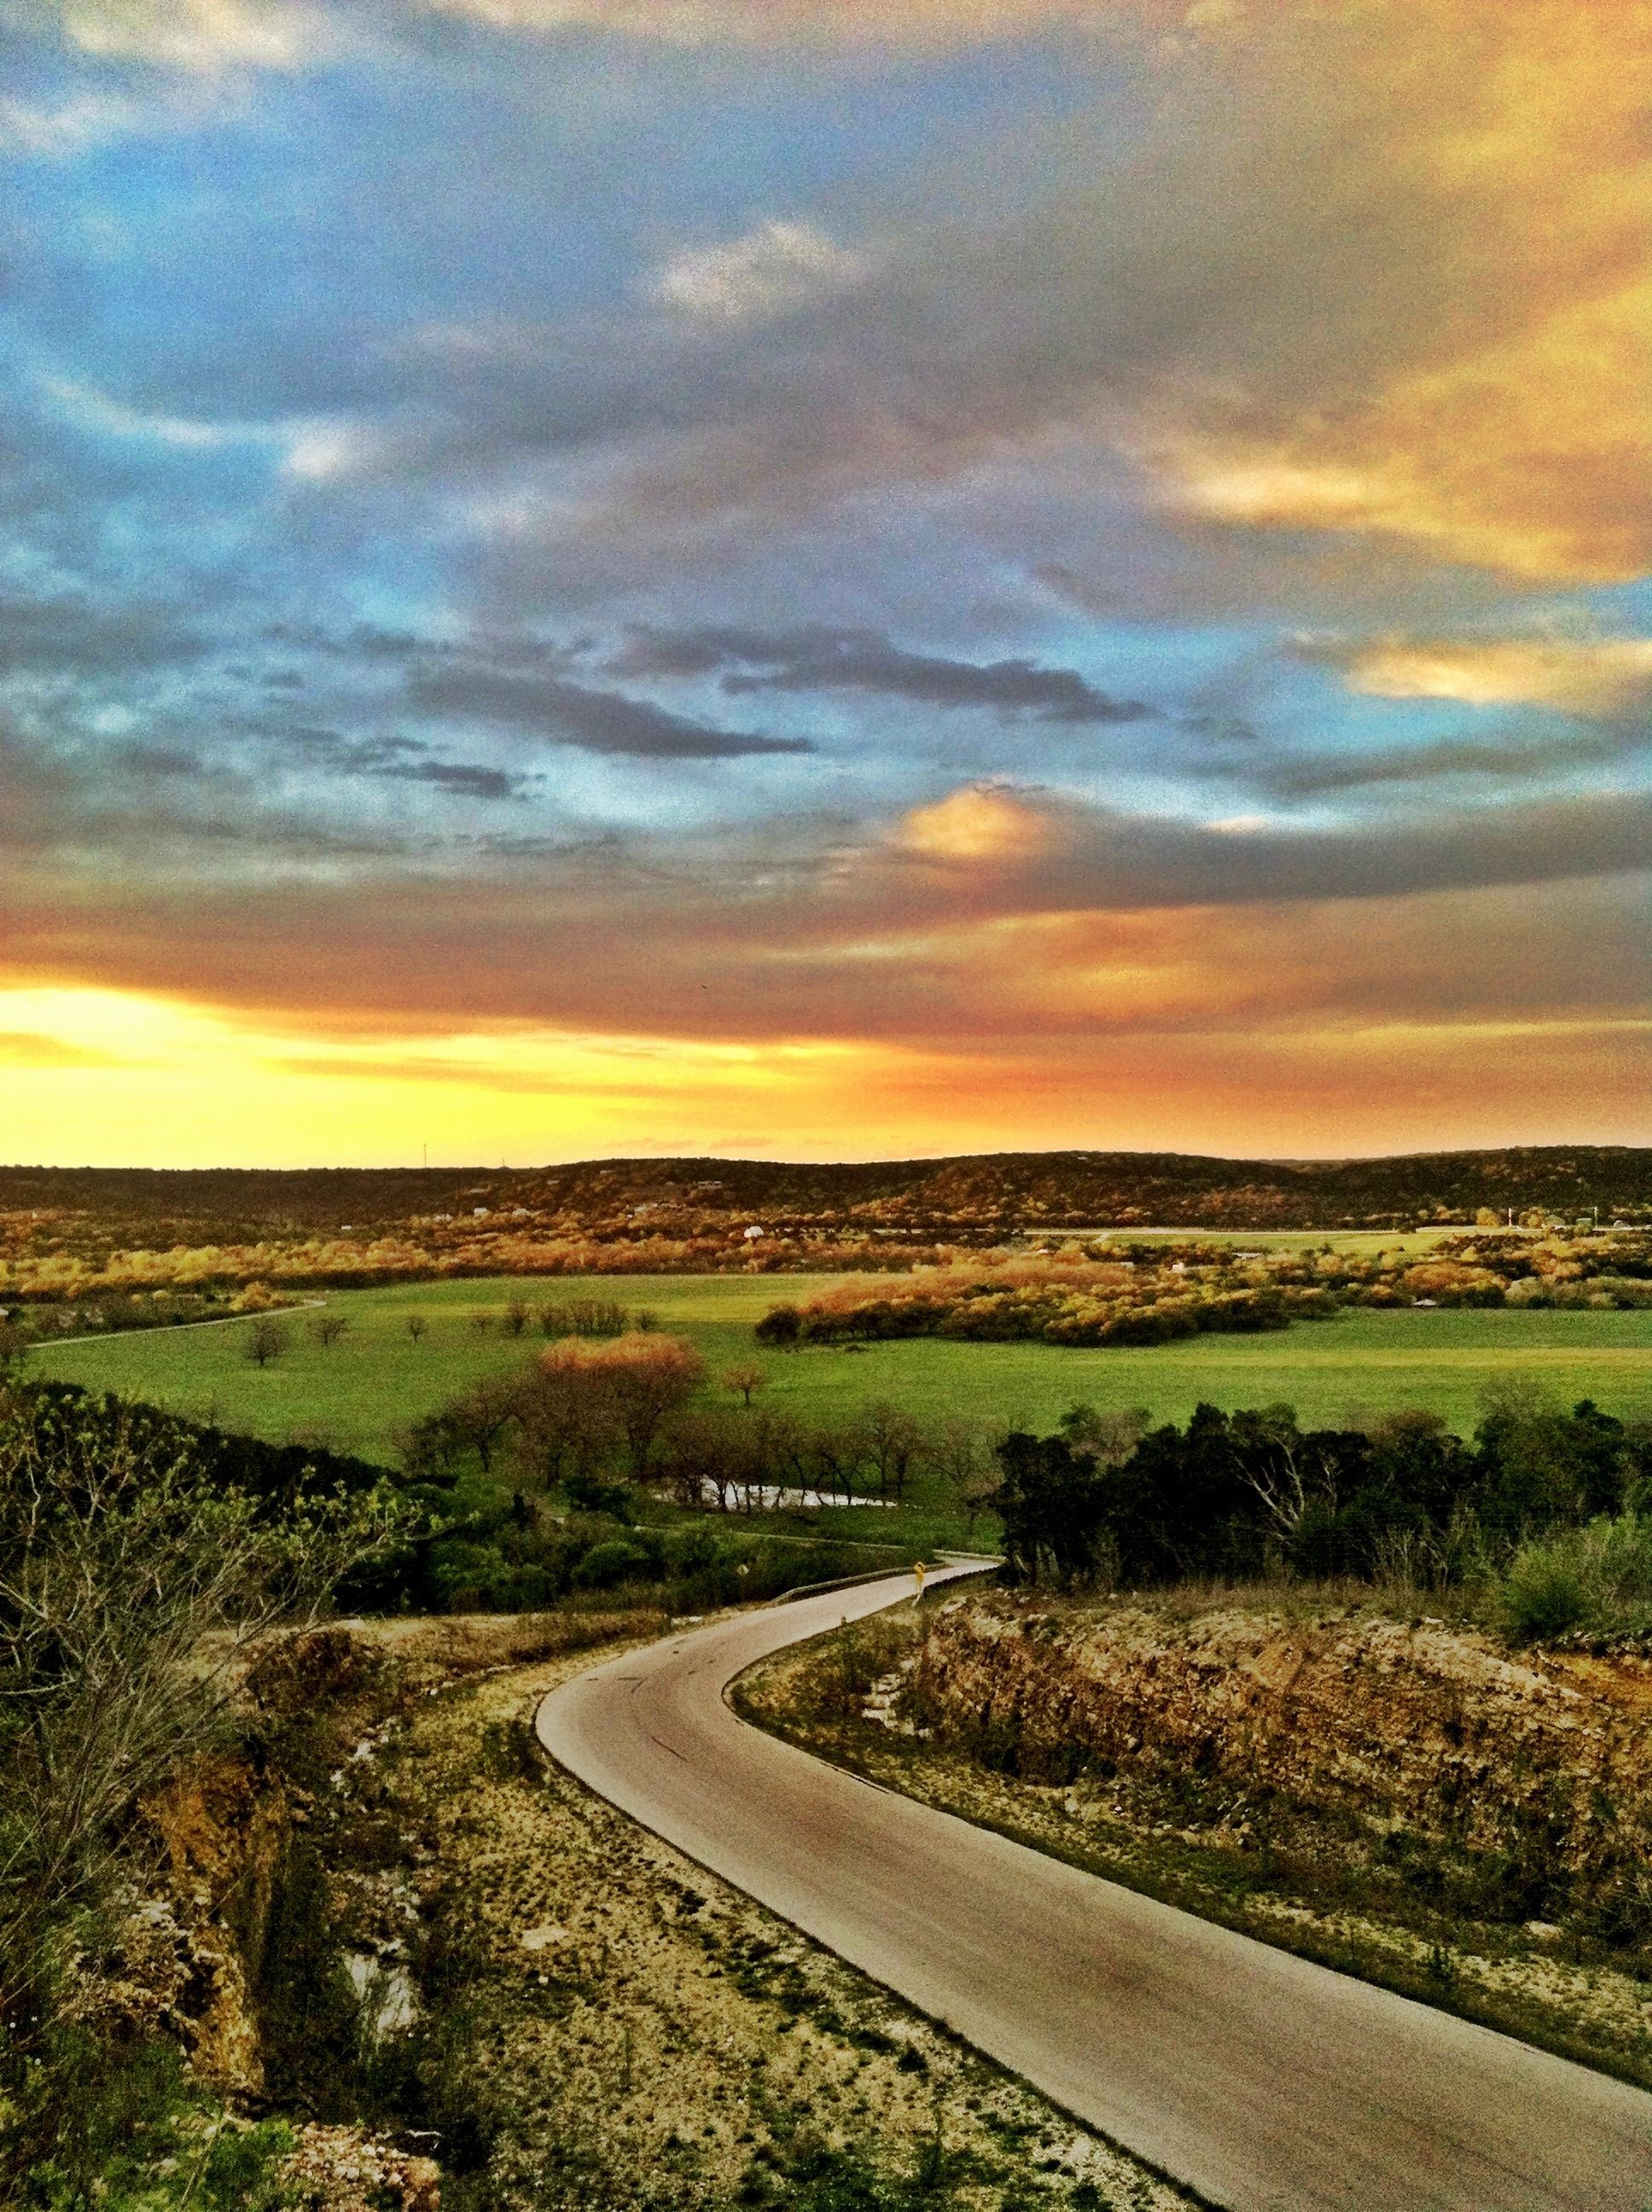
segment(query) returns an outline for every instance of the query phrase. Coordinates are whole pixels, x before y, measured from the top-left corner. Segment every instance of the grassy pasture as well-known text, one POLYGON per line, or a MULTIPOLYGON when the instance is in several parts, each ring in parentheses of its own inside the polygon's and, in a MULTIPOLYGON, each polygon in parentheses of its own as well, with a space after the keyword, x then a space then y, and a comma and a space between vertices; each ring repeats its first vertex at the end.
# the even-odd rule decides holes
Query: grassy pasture
POLYGON ((870 1400, 896 1400, 920 1416, 971 1412, 990 1420, 1047 1425, 1075 1398, 1105 1407, 1146 1406, 1157 1419, 1183 1419, 1201 1398, 1230 1407, 1289 1400, 1308 1420, 1336 1421, 1412 1405, 1435 1407, 1466 1431, 1486 1385, 1514 1370, 1538 1378, 1568 1402, 1588 1395, 1616 1413, 1652 1413, 1652 1312, 1351 1311, 1334 1321, 1254 1337, 1205 1335, 1154 1348, 1103 1349, 930 1340, 754 1354, 750 1326, 777 1298, 805 1299, 840 1278, 665 1277, 433 1282, 333 1294, 329 1305, 349 1316, 349 1333, 327 1349, 308 1340, 305 1311, 283 1316, 292 1343, 280 1360, 260 1370, 243 1356, 246 1322, 144 1333, 42 1347, 29 1356, 35 1371, 169 1406, 176 1411, 282 1441, 295 1435, 388 1462, 390 1432, 479 1376, 519 1367, 532 1358, 541 1337, 505 1338, 496 1318, 513 1296, 536 1305, 591 1293, 655 1310, 664 1325, 696 1340, 715 1376, 729 1365, 756 1360, 768 1377, 763 1402, 807 1416, 842 1415, 870 1400), (422 1341, 410 1339, 405 1322, 416 1313, 428 1325, 422 1341), (471 1325, 477 1312, 495 1317, 485 1334, 471 1325))

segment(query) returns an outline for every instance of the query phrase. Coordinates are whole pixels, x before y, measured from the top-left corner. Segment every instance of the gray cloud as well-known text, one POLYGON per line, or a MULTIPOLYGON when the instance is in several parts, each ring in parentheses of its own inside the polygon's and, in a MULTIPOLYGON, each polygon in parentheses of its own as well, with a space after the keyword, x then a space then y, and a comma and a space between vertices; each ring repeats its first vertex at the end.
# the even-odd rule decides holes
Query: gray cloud
POLYGON ((983 910, 1051 911, 1393 897, 1445 890, 1540 884, 1644 870, 1652 845, 1652 795, 1608 793, 1492 808, 1465 806, 1375 825, 1314 829, 1269 823, 1227 828, 1056 801, 1029 810, 1048 823, 1048 839, 982 880, 972 867, 941 866, 983 910))
POLYGON ((1276 759, 1252 773, 1258 787, 1282 798, 1311 796, 1382 787, 1413 785, 1467 777, 1490 783, 1531 780, 1623 760, 1652 744, 1652 732, 1643 730, 1606 733, 1596 738, 1556 736, 1522 739, 1445 739, 1422 746, 1276 759))
POLYGON ((1154 711, 1140 702, 1111 698, 1073 670, 1046 667, 1023 657, 981 663, 908 651, 877 630, 812 625, 774 633, 731 628, 710 628, 680 633, 641 632, 610 665, 620 674, 691 676, 721 672, 720 688, 727 694, 851 690, 898 697, 949 708, 984 708, 1008 715, 1029 713, 1042 723, 1105 725, 1141 720, 1154 711))
POLYGON ((807 739, 777 738, 715 728, 621 694, 574 684, 559 676, 499 669, 472 662, 422 670, 410 678, 407 692, 414 706, 424 713, 507 724, 546 740, 597 753, 662 760, 726 759, 753 756, 807 754, 815 749, 807 739))
POLYGON ((112 607, 100 606, 80 595, 48 599, 0 598, 0 675, 23 673, 105 675, 195 658, 205 649, 200 636, 167 609, 140 603, 112 607))
POLYGON ((538 778, 499 769, 492 764, 446 760, 419 742, 397 734, 351 740, 335 732, 306 727, 282 732, 286 744, 318 766, 336 773, 424 784, 459 796, 489 800, 519 800, 528 795, 538 778))

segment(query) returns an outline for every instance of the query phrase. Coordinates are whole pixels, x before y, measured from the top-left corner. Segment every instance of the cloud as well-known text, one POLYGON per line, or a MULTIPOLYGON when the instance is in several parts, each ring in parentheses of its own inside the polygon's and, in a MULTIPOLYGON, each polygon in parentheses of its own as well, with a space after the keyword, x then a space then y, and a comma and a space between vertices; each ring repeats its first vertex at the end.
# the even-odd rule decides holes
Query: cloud
POLYGON ((50 106, 12 97, 0 97, 0 150, 18 152, 38 158, 69 159, 109 140, 154 126, 153 112, 137 101, 112 95, 90 93, 75 95, 50 106))
POLYGON ((704 760, 806 754, 815 750, 807 739, 775 738, 713 727, 622 694, 592 689, 550 674, 514 672, 474 663, 436 667, 414 674, 407 693, 415 708, 426 714, 507 724, 551 742, 598 753, 660 760, 704 760))
POLYGON ((311 65, 329 44, 327 12, 287 0, 38 0, 28 12, 49 19, 56 16, 70 42, 93 57, 133 59, 203 74, 239 68, 288 70, 311 65))
POLYGON ((782 46, 799 42, 811 45, 889 47, 969 46, 1052 27, 1087 25, 1095 20, 1095 0, 882 0, 873 8, 862 0, 425 0, 425 5, 501 29, 550 33, 585 27, 684 46, 725 45, 782 46))
POLYGON ((66 594, 50 598, 0 596, 0 675, 15 672, 106 675, 196 658, 206 648, 201 634, 168 607, 132 598, 101 603, 85 594, 66 594))
POLYGON ((1143 719, 1154 710, 1137 702, 1112 698, 1076 672, 1018 658, 984 663, 910 652, 876 630, 822 626, 772 633, 722 628, 674 634, 641 633, 610 665, 617 673, 688 676, 722 671, 721 689, 730 696, 767 691, 849 690, 890 696, 945 708, 984 708, 1010 715, 1029 711, 1043 722, 1079 725, 1121 723, 1143 719))
POLYGON ((412 739, 395 735, 353 740, 329 730, 299 728, 281 732, 287 749, 327 773, 424 784, 459 797, 493 801, 517 800, 527 796, 539 779, 511 772, 488 763, 449 761, 432 755, 428 748, 412 739))
POLYGON ((1302 640, 1296 649, 1305 659, 1321 660, 1344 670, 1351 690, 1384 698, 1454 700, 1478 707, 1533 704, 1587 719, 1609 720, 1644 712, 1652 697, 1652 640, 1639 638, 1578 639, 1420 640, 1394 635, 1353 644, 1302 640))
POLYGON ((1260 841, 1254 867, 1199 898, 1197 855, 1182 855, 1183 896, 1173 903, 1129 898, 1129 879, 1090 873, 1090 903, 1060 904, 1077 872, 1021 905, 1014 863, 884 849, 857 875, 700 881, 638 854, 573 854, 550 870, 501 869, 484 884, 415 871, 354 883, 319 876, 301 897, 271 884, 169 886, 141 896, 114 876, 53 903, 14 877, 0 887, 0 908, 12 971, 301 1019, 311 1047, 390 1029, 410 1036, 541 1024, 592 1037, 702 1041, 762 1051, 814 1042, 918 1049, 944 1042, 975 1056, 980 1080, 989 1081, 992 1057, 1022 1039, 1088 1039, 1098 1077, 1112 1041, 1199 1033, 1239 1041, 1273 1030, 1322 1036, 1322 1088, 1334 1084, 1339 1024, 1467 1024, 1485 1034, 1479 1076, 1495 1094, 1502 1047, 1487 1034, 1495 1024, 1642 1022, 1648 1042, 1646 877, 1561 882, 1538 901, 1526 885, 1491 882, 1409 894, 1342 895, 1327 863, 1315 883, 1269 896, 1269 851, 1260 841))
MULTIPOLYGON (((1270 48, 1278 69, 1259 110, 1242 92, 1232 127, 1248 137, 1264 112, 1284 132, 1269 154, 1291 181, 1275 194, 1249 189, 1233 210, 1232 234, 1261 310, 1284 272, 1255 226, 1271 198, 1279 248, 1304 251, 1297 297, 1278 301, 1281 346, 1299 345, 1302 367, 1333 372, 1293 392, 1290 359, 1256 353, 1226 387, 1161 395, 1162 431, 1144 416, 1138 451, 1170 505, 1237 527, 1368 533, 1520 579, 1613 582, 1639 574, 1652 556, 1652 507, 1644 496, 1648 455, 1645 234, 1652 185, 1639 139, 1636 64, 1652 25, 1644 0, 1580 10, 1564 0, 1382 0, 1320 33, 1287 25, 1270 48), (1321 258, 1333 229, 1347 249, 1341 282, 1321 258), (1302 343, 1301 307, 1323 310, 1323 334, 1302 343), (1297 64, 1297 118, 1280 112, 1297 64), (1321 224, 1298 194, 1318 197, 1321 224)), ((1241 347, 1260 336, 1248 319, 1241 347)))
POLYGON ((1052 792, 999 787, 954 794, 917 817, 934 830, 902 836, 870 853, 860 886, 869 899, 887 898, 891 912, 909 917, 941 909, 1001 914, 1389 898, 1452 890, 1540 884, 1643 871, 1652 844, 1652 793, 1614 793, 1550 798, 1496 808, 1468 806, 1373 823, 1321 828, 1250 816, 1204 823, 1172 816, 1128 812, 1052 792), (1004 832, 971 835, 978 814, 1004 832), (960 836, 949 836, 956 807, 960 836))
POLYGON ((744 235, 717 246, 682 249, 655 272, 648 289, 653 297, 665 307, 692 319, 726 324, 762 321, 828 296, 859 279, 872 265, 865 254, 847 251, 812 225, 772 220, 744 235))
POLYGON ((133 409, 89 384, 49 374, 38 379, 42 392, 72 425, 106 436, 155 441, 166 446, 208 453, 234 443, 264 441, 270 434, 259 426, 219 422, 133 409))
POLYGON ((1004 787, 987 784, 967 787, 935 803, 910 811, 896 829, 895 846, 921 858, 974 863, 1036 860, 1050 849, 1058 834, 1049 815, 1028 798, 1004 787))
POLYGON ((18 1069, 36 1068, 112 1067, 122 1064, 117 1057, 46 1033, 0 1031, 0 1066, 18 1069))
POLYGON ((1652 732, 1642 728, 1583 738, 1560 737, 1487 740, 1456 738, 1424 744, 1277 759, 1250 769, 1251 779, 1279 797, 1304 797, 1386 786, 1403 786, 1465 779, 1502 783, 1540 777, 1563 777, 1583 769, 1616 763, 1652 744, 1652 732))
POLYGON ((950 495, 995 539, 1021 514, 1048 539, 1052 514, 1123 510, 1135 546, 1176 532, 1183 569, 1206 560, 1218 591, 1245 588, 1221 541, 1321 540, 1321 559, 1366 554, 1400 570, 1467 567, 1517 581, 1621 581, 1652 564, 1644 237, 1652 201, 1632 86, 1652 12, 1647 0, 1580 10, 1572 0, 1374 0, 1357 9, 1268 8, 1233 46, 1185 46, 1158 60, 1151 138, 1121 140, 1103 110, 1031 133, 1016 157, 1026 185, 1009 203, 960 167, 922 210, 882 233, 872 268, 850 289, 758 334, 732 322, 722 374, 659 364, 669 393, 574 507, 547 511, 570 532, 628 532, 632 544, 797 520, 902 490, 932 509, 950 495))

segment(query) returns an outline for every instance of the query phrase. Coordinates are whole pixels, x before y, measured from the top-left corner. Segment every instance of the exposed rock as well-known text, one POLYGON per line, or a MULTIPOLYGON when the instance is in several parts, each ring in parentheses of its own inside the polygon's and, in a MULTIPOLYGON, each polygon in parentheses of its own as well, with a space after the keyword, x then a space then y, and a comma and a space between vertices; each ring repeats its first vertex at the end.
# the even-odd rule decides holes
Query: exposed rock
POLYGON ((948 1741, 1026 1779, 1058 1783, 1124 1770, 1193 1779, 1256 1804, 1285 1803, 1392 1833, 1403 1829, 1458 1852, 1504 1859, 1598 1905, 1638 1896, 1652 1850, 1652 1668, 1638 1660, 1590 1660, 1558 1655, 1513 1656, 1479 1635, 1425 1624, 1340 1616, 1304 1625, 1231 1608, 1178 1623, 1144 1607, 1030 1612, 1011 1601, 985 1600, 934 1615, 909 1680, 908 1706, 948 1741))
POLYGON ((300 2129, 295 2149, 283 2163, 281 2178, 296 2205, 307 2212, 440 2212, 440 2169, 429 2158, 404 2153, 354 2127, 333 2127, 311 2124, 300 2129))
POLYGON ((245 1758, 215 1754, 191 1764, 146 1801, 145 1814, 165 1850, 169 1899, 149 1910, 167 1916, 187 1967, 172 2002, 173 2020, 202 2079, 226 2095, 258 2098, 264 2092, 264 2069, 249 1984, 259 1970, 276 1872, 291 1814, 280 1778, 245 1758))

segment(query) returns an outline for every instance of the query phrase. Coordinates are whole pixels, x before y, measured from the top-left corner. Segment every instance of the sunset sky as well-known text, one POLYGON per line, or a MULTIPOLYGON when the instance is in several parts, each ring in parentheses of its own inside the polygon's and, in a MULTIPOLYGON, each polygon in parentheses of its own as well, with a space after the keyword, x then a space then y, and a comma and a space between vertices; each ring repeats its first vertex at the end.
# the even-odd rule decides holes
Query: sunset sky
POLYGON ((1652 635, 1645 0, 1 0, 0 1160, 72 1164, 499 1163, 654 1152, 859 1157, 1064 1145, 1310 1155, 1571 1139, 1652 1143, 1652 635))

